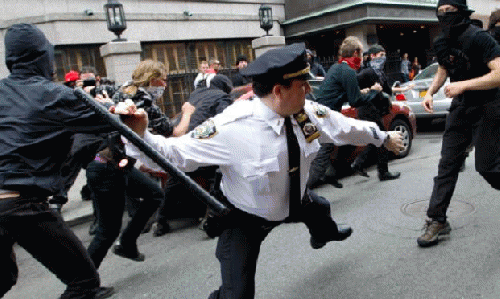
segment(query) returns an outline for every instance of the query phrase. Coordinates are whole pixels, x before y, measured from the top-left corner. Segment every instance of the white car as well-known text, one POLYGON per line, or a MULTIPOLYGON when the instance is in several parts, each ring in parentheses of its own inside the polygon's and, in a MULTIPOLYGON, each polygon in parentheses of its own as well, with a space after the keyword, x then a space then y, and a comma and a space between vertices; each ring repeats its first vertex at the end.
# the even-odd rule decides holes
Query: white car
POLYGON ((433 63, 424 69, 411 81, 401 84, 401 88, 412 84, 416 85, 413 88, 402 93, 396 94, 393 95, 395 101, 406 101, 418 119, 431 118, 440 118, 444 117, 448 114, 452 99, 445 96, 444 91, 445 86, 450 83, 449 77, 445 83, 433 97, 433 103, 434 113, 430 113, 426 112, 421 104, 428 89, 431 85, 438 68, 438 63, 433 63))

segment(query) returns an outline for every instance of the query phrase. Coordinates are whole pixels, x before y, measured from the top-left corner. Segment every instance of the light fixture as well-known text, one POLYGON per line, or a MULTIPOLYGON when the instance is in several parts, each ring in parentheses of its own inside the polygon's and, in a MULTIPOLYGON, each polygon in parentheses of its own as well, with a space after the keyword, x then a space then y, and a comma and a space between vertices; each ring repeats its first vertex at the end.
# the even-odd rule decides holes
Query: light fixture
POLYGON ((86 9, 85 11, 84 9, 84 14, 87 16, 93 16, 94 14, 94 12, 90 9, 86 9))
POLYGON ((194 14, 189 11, 187 10, 183 12, 183 15, 189 17, 193 15, 194 14))
POLYGON ((106 17, 107 22, 108 30, 114 33, 118 38, 112 41, 125 41, 127 40, 119 37, 126 28, 127 28, 126 24, 125 13, 124 15, 123 5, 119 3, 115 0, 109 0, 104 6, 106 17))
POLYGON ((260 27, 264 30, 266 31, 266 35, 269 35, 269 30, 273 27, 272 12, 272 8, 263 4, 262 4, 259 9, 259 13, 260 27))

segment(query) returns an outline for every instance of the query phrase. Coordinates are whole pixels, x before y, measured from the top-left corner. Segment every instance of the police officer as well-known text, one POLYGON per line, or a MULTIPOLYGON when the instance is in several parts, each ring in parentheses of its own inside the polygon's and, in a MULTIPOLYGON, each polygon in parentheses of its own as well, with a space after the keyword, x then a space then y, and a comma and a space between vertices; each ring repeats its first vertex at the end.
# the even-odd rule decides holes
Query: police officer
POLYGON ((13 246, 16 242, 58 277, 67 287, 61 298, 107 298, 113 293, 112 288, 101 288, 97 271, 82 243, 65 223, 60 215, 48 208, 47 198, 62 189, 61 167, 71 147, 71 137, 77 132, 88 133, 109 131, 113 129, 89 108, 76 98, 71 88, 52 82, 53 76, 54 57, 53 46, 39 29, 30 24, 16 24, 7 29, 5 36, 6 64, 12 74, 0 81, 0 263, 0 298, 16 283, 18 272, 13 246))
POLYGON ((319 104, 304 99, 311 89, 308 81, 309 69, 306 58, 305 44, 294 44, 280 48, 270 50, 259 57, 245 69, 244 74, 253 78, 253 87, 256 97, 250 101, 239 101, 228 107, 223 112, 182 137, 168 139, 143 131, 147 124, 144 113, 136 113, 135 118, 129 118, 129 125, 150 144, 157 149, 185 171, 191 171, 200 166, 219 165, 222 173, 222 190, 232 210, 224 221, 224 229, 218 240, 216 255, 221 264, 222 286, 211 294, 209 298, 253 298, 255 291, 255 274, 261 243, 272 229, 285 221, 304 222, 310 231, 312 248, 319 249, 331 241, 340 241, 349 237, 353 230, 349 227, 338 228, 331 216, 329 203, 323 198, 310 193, 306 187, 310 164, 320 146, 319 142, 351 143, 359 145, 370 143, 397 151, 402 148, 401 134, 394 132, 382 132, 374 123, 348 118, 319 104))
POLYGON ((465 0, 439 0, 436 13, 442 30, 434 42, 434 49, 438 59, 439 67, 432 83, 422 103, 427 112, 433 113, 433 96, 445 82, 448 76, 452 83, 445 87, 445 95, 453 99, 447 119, 442 142, 441 158, 438 167, 438 174, 434 179, 434 185, 428 209, 424 234, 417 239, 418 245, 424 247, 438 244, 438 235, 449 233, 451 228, 446 215, 456 184, 461 166, 466 157, 467 148, 472 142, 475 146, 476 170, 496 189, 500 189, 500 148, 499 144, 500 132, 500 100, 499 96, 500 76, 500 47, 487 32, 471 24, 470 17, 472 12, 468 7, 465 0))

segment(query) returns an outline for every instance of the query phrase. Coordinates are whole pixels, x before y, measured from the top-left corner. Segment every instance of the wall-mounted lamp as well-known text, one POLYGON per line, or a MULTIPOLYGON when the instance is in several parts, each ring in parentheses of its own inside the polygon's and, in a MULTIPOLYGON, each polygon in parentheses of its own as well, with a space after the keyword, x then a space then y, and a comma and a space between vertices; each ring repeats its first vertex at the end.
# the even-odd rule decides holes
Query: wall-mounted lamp
POLYGON ((186 11, 183 12, 183 15, 187 17, 189 17, 193 16, 193 12, 192 14, 191 12, 186 10, 186 11))
POLYGON ((88 9, 84 10, 84 15, 89 16, 93 16, 94 14, 94 13, 91 9, 88 9))
POLYGON ((125 16, 123 8, 123 5, 119 3, 115 0, 108 0, 107 4, 104 5, 104 8, 107 22, 108 30, 114 33, 118 38, 112 41, 125 41, 127 40, 119 37, 126 28, 127 28, 125 16))
POLYGON ((266 35, 269 35, 269 30, 273 27, 272 12, 272 8, 263 4, 262 4, 259 9, 259 13, 260 27, 264 30, 266 31, 266 35))

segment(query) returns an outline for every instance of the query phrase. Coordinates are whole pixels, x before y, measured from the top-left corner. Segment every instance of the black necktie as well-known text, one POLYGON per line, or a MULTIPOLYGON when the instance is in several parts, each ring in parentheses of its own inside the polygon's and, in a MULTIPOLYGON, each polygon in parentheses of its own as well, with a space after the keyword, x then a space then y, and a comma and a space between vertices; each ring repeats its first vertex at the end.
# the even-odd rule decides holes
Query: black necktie
POLYGON ((293 128, 290 117, 285 117, 285 129, 286 133, 289 163, 290 187, 289 194, 290 192, 290 212, 289 217, 293 218, 299 213, 301 204, 301 197, 300 174, 300 148, 298 143, 297 138, 293 131, 293 128))

